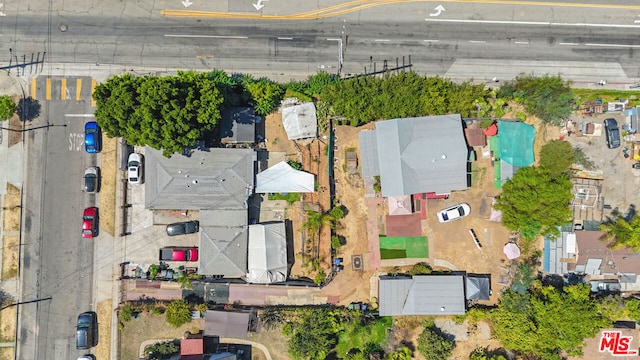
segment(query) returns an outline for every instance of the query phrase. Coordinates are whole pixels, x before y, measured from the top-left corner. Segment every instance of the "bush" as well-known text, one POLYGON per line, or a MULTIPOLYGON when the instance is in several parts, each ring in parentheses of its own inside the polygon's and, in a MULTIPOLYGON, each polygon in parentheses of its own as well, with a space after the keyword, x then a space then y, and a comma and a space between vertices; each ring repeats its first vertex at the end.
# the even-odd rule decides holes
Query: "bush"
POLYGON ((424 262, 414 264, 407 273, 410 275, 427 275, 432 273, 432 269, 429 264, 424 262))
POLYGON ((326 275, 324 271, 324 270, 320 269, 314 278, 314 283, 318 285, 322 284, 325 280, 326 279, 326 275))
POLYGON ((180 349, 178 345, 172 341, 157 343, 146 348, 145 349, 145 355, 151 360, 163 360, 170 359, 173 355, 178 353, 180 349))
POLYGON ((14 113, 16 108, 16 104, 13 101, 10 96, 4 95, 0 97, 0 121, 3 121, 9 119, 14 113))
POLYGON ((177 328, 191 321, 191 311, 187 302, 183 299, 179 299, 173 301, 167 305, 165 312, 166 320, 169 324, 175 328, 177 328))
POLYGON ((131 302, 126 302, 120 309, 118 313, 118 317, 122 322, 126 322, 131 320, 135 314, 136 313, 135 308, 131 302))
POLYGON ((334 249, 338 249, 342 246, 341 239, 337 236, 333 235, 331 238, 331 248, 334 249))
POLYGON ((419 337, 418 340, 418 349, 425 359, 430 360, 438 360, 447 359, 451 354, 455 343, 442 335, 442 333, 436 327, 426 327, 419 337))

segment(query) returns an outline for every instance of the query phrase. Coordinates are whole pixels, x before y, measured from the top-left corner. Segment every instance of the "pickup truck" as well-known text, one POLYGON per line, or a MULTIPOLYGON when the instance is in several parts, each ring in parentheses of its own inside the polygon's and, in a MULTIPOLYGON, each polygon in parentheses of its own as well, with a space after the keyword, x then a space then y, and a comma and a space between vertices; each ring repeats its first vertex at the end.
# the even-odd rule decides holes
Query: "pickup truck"
POLYGON ((198 255, 199 255, 197 247, 164 247, 159 250, 159 261, 179 261, 194 262, 198 260, 198 255))

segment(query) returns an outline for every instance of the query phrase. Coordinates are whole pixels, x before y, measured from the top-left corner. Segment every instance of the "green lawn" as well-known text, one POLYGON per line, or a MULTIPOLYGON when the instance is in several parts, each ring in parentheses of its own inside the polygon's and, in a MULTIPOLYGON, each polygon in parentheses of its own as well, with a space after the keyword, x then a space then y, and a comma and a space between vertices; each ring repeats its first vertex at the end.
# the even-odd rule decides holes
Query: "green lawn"
POLYGON ((300 194, 298 193, 291 193, 283 194, 279 193, 275 193, 273 194, 269 194, 268 197, 269 200, 285 200, 290 205, 300 200, 300 194))
POLYGON ((427 237, 423 236, 391 237, 381 236, 379 237, 380 243, 381 259, 409 258, 427 258, 429 255, 427 237))
POLYGON ((364 352, 366 343, 372 343, 384 348, 388 329, 392 327, 392 317, 382 317, 375 322, 364 326, 360 326, 359 321, 354 321, 348 324, 346 329, 340 333, 339 342, 335 349, 337 357, 344 358, 346 353, 353 348, 358 348, 364 352))

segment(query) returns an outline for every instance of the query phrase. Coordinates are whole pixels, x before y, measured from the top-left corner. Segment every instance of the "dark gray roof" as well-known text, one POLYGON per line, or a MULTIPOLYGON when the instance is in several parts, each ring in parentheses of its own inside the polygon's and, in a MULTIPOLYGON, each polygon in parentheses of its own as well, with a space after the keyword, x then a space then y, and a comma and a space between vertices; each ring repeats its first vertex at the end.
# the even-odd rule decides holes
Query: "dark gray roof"
POLYGON ((365 178, 370 178, 380 175, 380 170, 378 162, 378 153, 376 132, 372 130, 365 130, 358 133, 362 175, 365 178))
POLYGON ((475 276, 471 275, 467 275, 466 280, 466 300, 489 300, 491 295, 491 282, 489 276, 477 275, 475 276))
POLYGON ((379 279, 379 316, 416 315, 447 315, 464 314, 466 310, 466 305, 463 275, 417 275, 412 277, 399 276, 391 277, 382 275, 379 279))
POLYGON ((248 213, 246 209, 238 209, 234 210, 200 210, 200 224, 201 228, 199 245, 200 257, 198 263, 198 273, 204 275, 222 275, 229 278, 239 278, 245 276, 247 272, 248 228, 248 213))
POLYGON ((254 109, 249 107, 242 108, 231 108, 223 111, 220 126, 221 132, 220 136, 223 143, 251 143, 255 142, 255 129, 256 117, 254 113, 254 109))
POLYGON ((249 313, 245 313, 226 311, 215 311, 209 310, 205 312, 205 319, 204 334, 208 336, 218 336, 222 338, 235 338, 246 339, 249 325, 249 313))
POLYGON ((432 192, 440 194, 447 194, 454 190, 465 190, 467 186, 467 163, 468 151, 463 132, 462 121, 459 114, 413 118, 395 119, 377 122, 375 131, 377 140, 378 162, 380 169, 382 196, 387 197, 432 192))
POLYGON ((145 191, 145 205, 147 209, 178 209, 182 210, 211 209, 236 209, 245 207, 245 201, 252 192, 254 182, 255 152, 251 149, 236 149, 212 148, 207 151, 194 150, 190 157, 175 153, 171 158, 164 157, 160 151, 147 147, 145 151, 145 166, 146 170, 145 191))

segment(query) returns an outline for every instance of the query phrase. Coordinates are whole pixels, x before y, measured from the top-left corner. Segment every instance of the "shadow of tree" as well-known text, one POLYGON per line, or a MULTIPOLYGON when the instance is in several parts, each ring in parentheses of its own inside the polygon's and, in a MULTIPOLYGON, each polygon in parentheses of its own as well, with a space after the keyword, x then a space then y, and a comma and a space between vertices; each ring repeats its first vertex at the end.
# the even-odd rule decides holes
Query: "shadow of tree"
POLYGON ((17 108, 17 113, 20 120, 24 122, 33 120, 39 116, 41 111, 41 106, 38 100, 34 99, 32 97, 20 98, 17 108))

